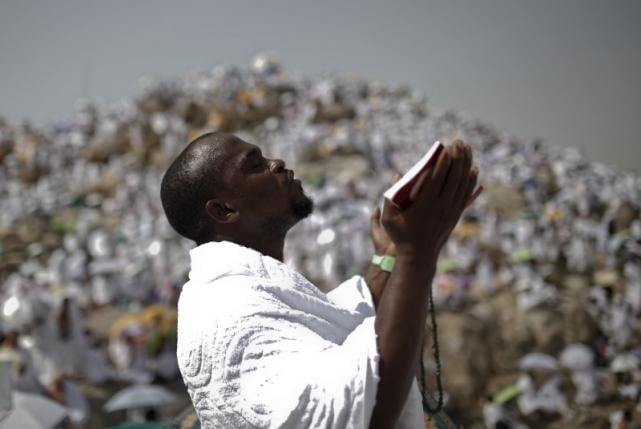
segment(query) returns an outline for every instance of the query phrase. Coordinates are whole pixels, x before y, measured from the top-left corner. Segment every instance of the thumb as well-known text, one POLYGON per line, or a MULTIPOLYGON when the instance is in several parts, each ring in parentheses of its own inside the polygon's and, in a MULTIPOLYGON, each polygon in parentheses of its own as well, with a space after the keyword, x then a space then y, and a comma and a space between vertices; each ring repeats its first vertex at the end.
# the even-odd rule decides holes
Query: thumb
POLYGON ((372 227, 376 226, 380 221, 381 216, 381 212, 380 207, 376 206, 372 212, 370 219, 370 223, 372 227))

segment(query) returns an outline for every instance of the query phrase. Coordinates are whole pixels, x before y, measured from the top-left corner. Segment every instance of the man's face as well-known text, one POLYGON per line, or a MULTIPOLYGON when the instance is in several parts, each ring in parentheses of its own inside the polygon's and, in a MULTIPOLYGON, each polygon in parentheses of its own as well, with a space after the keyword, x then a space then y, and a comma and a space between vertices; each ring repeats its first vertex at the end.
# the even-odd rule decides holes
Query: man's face
POLYGON ((246 221, 255 222, 265 227, 288 228, 294 225, 298 221, 308 216, 313 211, 313 201, 305 195, 300 180, 294 178, 294 172, 286 168, 285 164, 282 160, 265 158, 258 146, 246 142, 236 137, 232 137, 229 142, 229 150, 224 166, 224 182, 230 194, 229 200, 233 207, 240 212, 240 216, 246 221))

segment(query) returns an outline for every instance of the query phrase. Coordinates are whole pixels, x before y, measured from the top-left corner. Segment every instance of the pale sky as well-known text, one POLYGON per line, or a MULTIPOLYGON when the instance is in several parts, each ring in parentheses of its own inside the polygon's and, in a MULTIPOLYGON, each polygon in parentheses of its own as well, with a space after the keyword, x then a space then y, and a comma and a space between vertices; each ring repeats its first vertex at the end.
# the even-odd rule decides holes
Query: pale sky
POLYGON ((641 125, 641 1, 566 0, 328 1, 235 0, 231 1, 63 0, 50 1, 4 0, 0 4, 0 114, 15 122, 28 118, 38 124, 69 118, 77 98, 112 100, 134 96, 139 91, 138 78, 147 73, 166 79, 220 64, 246 66, 257 51, 277 51, 287 70, 315 76, 333 71, 383 81, 405 83, 426 93, 432 104, 466 112, 516 136, 526 138, 542 137, 548 144, 579 146, 590 159, 640 171, 641 148, 638 129, 641 125))

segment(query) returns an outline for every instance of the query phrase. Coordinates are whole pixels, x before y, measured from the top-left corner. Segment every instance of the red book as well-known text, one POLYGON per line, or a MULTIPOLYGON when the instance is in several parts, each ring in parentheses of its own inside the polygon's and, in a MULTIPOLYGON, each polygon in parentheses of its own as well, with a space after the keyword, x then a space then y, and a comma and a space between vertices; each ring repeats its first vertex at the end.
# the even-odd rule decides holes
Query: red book
POLYGON ((444 147, 439 141, 436 141, 428 151, 417 163, 412 166, 408 172, 384 193, 384 197, 391 201, 399 209, 403 210, 411 205, 410 194, 421 173, 434 166, 438 158, 444 147))
MULTIPOLYGON (((417 163, 412 166, 408 172, 384 193, 384 197, 391 201, 399 210, 404 210, 410 206, 412 202, 410 195, 421 173, 429 169, 434 167, 440 154, 445 147, 437 140, 428 151, 417 163)), ((468 206, 479 196, 483 189, 480 185, 471 196, 467 204, 468 206)))

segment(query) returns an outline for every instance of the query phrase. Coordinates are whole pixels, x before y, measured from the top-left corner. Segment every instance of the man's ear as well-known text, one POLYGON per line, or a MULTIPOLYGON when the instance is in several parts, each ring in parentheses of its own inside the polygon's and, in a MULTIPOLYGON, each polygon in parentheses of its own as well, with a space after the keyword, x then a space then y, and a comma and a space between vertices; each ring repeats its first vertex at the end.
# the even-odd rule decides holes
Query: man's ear
POLYGON ((228 204, 221 201, 217 199, 212 199, 207 201, 206 206, 206 211, 208 216, 213 220, 219 223, 231 223, 235 222, 238 218, 239 212, 232 207, 228 204))

